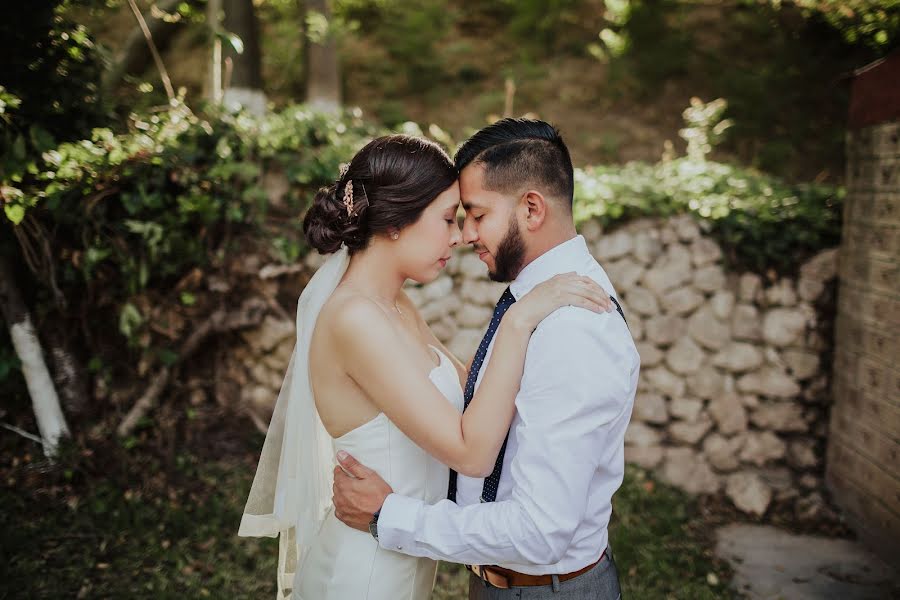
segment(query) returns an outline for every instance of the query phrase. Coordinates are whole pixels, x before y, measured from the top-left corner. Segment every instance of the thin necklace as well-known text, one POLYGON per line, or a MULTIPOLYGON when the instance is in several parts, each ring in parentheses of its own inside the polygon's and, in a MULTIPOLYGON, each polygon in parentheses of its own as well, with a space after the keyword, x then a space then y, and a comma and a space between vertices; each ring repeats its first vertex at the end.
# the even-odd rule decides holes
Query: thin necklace
MULTIPOLYGON (((401 318, 405 318, 404 314, 397 305, 396 300, 390 303, 394 309, 398 314, 401 318)), ((389 303, 379 296, 372 295, 368 296, 379 303, 389 303)), ((349 283, 351 287, 355 287, 353 280, 346 280, 342 283, 345 285, 349 283)))

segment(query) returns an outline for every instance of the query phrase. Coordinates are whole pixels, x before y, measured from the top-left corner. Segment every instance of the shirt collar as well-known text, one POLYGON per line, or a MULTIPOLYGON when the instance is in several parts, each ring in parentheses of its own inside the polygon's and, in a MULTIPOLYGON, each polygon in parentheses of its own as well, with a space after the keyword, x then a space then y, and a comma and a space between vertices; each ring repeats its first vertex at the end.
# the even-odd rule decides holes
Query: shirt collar
POLYGON ((539 284, 558 274, 572 271, 581 266, 585 258, 591 256, 583 236, 579 235, 552 248, 526 265, 510 285, 510 290, 517 301, 539 284))

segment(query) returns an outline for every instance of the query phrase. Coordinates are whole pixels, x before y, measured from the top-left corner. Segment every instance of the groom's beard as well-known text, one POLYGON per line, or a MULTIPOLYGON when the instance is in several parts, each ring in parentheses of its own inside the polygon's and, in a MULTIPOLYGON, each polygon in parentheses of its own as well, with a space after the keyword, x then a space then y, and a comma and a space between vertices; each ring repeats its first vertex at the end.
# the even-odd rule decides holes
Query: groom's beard
POLYGON ((510 225, 505 236, 498 246, 495 256, 495 268, 493 272, 489 271, 489 278, 496 282, 510 282, 518 275, 523 266, 525 254, 525 245, 517 222, 513 216, 510 221, 510 225))

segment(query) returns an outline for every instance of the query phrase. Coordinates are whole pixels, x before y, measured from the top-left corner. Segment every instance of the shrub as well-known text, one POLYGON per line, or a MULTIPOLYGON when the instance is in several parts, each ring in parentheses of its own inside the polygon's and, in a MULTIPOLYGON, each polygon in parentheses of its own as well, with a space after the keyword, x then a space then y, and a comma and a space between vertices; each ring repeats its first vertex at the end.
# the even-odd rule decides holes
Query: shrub
POLYGON ((721 100, 704 103, 695 98, 683 114, 687 125, 679 134, 687 141, 687 156, 670 158, 655 164, 633 162, 622 166, 598 166, 576 169, 575 216, 577 223, 596 216, 606 227, 640 216, 663 216, 681 213, 692 213, 722 245, 731 266, 765 274, 770 270, 787 274, 795 270, 804 259, 819 250, 837 245, 840 240, 842 189, 822 184, 789 184, 778 178, 748 168, 706 160, 706 156, 721 139, 730 122, 721 120, 727 104, 721 100))

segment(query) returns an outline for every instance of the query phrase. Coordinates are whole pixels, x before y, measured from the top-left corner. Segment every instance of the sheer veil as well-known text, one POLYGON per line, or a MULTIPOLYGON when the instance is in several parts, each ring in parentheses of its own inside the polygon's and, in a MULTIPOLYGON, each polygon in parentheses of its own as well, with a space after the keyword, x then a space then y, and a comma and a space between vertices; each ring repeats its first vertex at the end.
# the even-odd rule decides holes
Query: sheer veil
POLYGON ((331 439, 318 417, 311 388, 309 369, 309 347, 314 328, 320 311, 343 277, 349 262, 349 251, 343 245, 316 272, 303 291, 298 302, 296 321, 296 342, 268 429, 254 479, 242 517, 238 535, 254 537, 279 537, 278 599, 288 598, 294 575, 324 519, 331 502, 334 460, 331 439))

